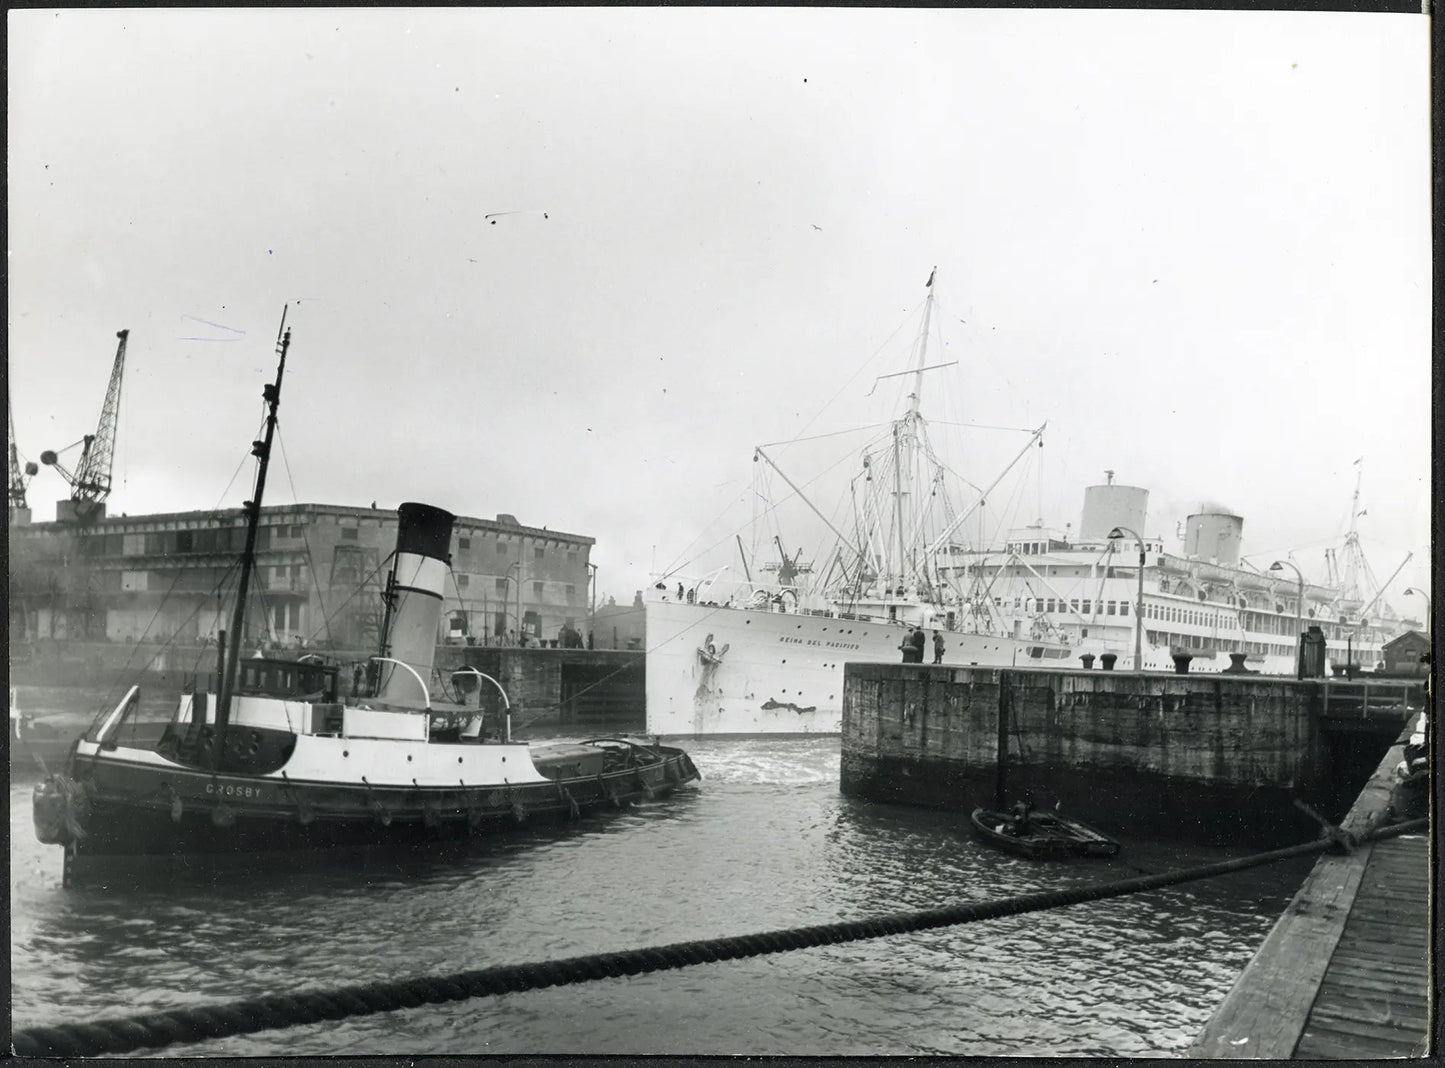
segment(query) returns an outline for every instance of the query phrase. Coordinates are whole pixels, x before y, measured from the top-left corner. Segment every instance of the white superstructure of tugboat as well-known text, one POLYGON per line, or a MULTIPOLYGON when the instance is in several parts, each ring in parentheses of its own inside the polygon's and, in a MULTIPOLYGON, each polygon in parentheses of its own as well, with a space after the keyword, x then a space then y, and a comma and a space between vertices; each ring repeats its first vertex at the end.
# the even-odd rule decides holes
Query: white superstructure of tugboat
MULTIPOLYGON (((930 274, 919 333, 908 369, 882 378, 908 376, 909 387, 902 415, 880 426, 871 443, 858 452, 849 497, 851 516, 840 528, 783 472, 763 445, 756 448, 754 467, 772 469, 837 538, 835 547, 819 558, 831 561, 819 581, 778 543, 781 559, 766 577, 747 568, 741 580, 725 569, 695 576, 676 572, 659 576, 645 598, 647 731, 670 737, 724 734, 838 734, 841 729, 843 664, 849 660, 900 660, 900 643, 917 627, 926 631, 925 663, 935 660, 933 632, 942 637, 941 663, 954 666, 1048 664, 1073 654, 1069 646, 1042 633, 980 627, 952 576, 941 566, 966 522, 1005 474, 965 505, 958 500, 960 480, 931 444, 920 403, 926 374, 953 364, 928 364, 927 346, 934 303, 933 278, 930 274)), ((1042 440, 1042 427, 1027 433, 1014 465, 1042 440)))
MULTIPOLYGON (((434 709, 427 693, 447 572, 453 515, 430 505, 409 503, 399 508, 399 533, 388 584, 382 651, 376 659, 374 697, 340 701, 336 668, 311 660, 241 659, 238 642, 226 648, 215 692, 183 693, 172 717, 164 725, 139 723, 140 693, 135 686, 76 742, 63 769, 35 790, 32 815, 40 841, 65 847, 67 875, 77 862, 116 856, 216 854, 404 841, 508 829, 528 819, 572 816, 668 793, 699 775, 685 751, 619 739, 533 746, 509 741, 509 726, 494 741, 483 738, 480 709, 434 709)), ((248 525, 231 634, 241 635, 261 502, 290 338, 283 318, 276 379, 263 390, 268 409, 264 440, 253 443, 258 462, 254 498, 245 504, 248 525)))

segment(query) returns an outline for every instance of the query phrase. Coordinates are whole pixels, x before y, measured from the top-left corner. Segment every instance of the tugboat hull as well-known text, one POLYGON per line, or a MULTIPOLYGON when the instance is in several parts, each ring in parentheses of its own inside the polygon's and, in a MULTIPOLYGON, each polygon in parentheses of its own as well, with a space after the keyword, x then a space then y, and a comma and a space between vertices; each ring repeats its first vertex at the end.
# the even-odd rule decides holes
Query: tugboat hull
POLYGON ((629 745, 612 769, 589 775, 566 775, 518 784, 375 786, 213 773, 174 765, 158 775, 154 762, 129 764, 108 753, 95 760, 77 752, 67 776, 53 775, 35 789, 34 827, 41 841, 65 846, 70 858, 273 852, 390 843, 501 832, 525 823, 576 818, 592 812, 623 807, 644 798, 663 797, 700 775, 685 752, 676 748, 629 745))

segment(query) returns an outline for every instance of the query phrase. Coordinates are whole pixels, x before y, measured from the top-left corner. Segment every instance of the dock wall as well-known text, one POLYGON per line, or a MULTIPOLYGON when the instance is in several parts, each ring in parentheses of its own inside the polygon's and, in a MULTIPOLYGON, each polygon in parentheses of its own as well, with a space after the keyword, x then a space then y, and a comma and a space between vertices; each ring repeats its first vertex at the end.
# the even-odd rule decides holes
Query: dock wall
POLYGON ((1290 804, 1297 796, 1337 816, 1344 811, 1404 722, 1413 686, 1375 683, 1374 709, 1340 684, 1318 680, 1033 669, 956 668, 909 665, 847 664, 845 672, 840 783, 843 793, 867 799, 967 811, 997 799, 1000 754, 1004 755, 1003 792, 1009 802, 1025 798, 1042 807, 1062 803, 1072 814, 1108 827, 1226 841, 1294 838, 1317 829, 1290 804), (1335 685, 1333 714, 1326 711, 1328 689, 1335 685))
MULTIPOLYGON (((645 688, 644 657, 640 651, 448 646, 438 649, 435 668, 445 676, 468 666, 496 679, 506 690, 515 716, 528 722, 562 725, 595 725, 613 730, 642 731, 645 726, 645 688)), ((498 701, 492 689, 484 686, 480 694, 486 708, 498 701)))

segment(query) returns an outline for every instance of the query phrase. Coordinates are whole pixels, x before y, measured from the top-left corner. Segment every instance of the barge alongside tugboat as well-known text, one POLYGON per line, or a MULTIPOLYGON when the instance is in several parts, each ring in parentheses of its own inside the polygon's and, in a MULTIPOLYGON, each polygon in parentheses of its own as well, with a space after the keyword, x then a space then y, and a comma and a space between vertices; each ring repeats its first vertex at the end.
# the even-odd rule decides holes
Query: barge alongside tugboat
MULTIPOLYGON (((402 842, 507 829, 531 818, 566 818, 667 793, 700 776, 683 750, 616 739, 532 746, 511 742, 509 726, 498 740, 484 740, 480 709, 432 707, 428 687, 448 565, 453 515, 427 504, 401 504, 398 539, 387 588, 386 617, 372 698, 339 701, 336 668, 314 660, 240 659, 238 641, 226 649, 215 692, 184 693, 165 724, 139 723, 140 689, 134 686, 77 741, 64 768, 36 786, 32 815, 39 840, 64 847, 67 878, 77 862, 109 857, 232 853, 402 842)), ((276 380, 265 387, 266 436, 252 447, 258 462, 254 499, 244 504, 248 520, 232 634, 242 635, 248 579, 290 336, 283 318, 276 380)))

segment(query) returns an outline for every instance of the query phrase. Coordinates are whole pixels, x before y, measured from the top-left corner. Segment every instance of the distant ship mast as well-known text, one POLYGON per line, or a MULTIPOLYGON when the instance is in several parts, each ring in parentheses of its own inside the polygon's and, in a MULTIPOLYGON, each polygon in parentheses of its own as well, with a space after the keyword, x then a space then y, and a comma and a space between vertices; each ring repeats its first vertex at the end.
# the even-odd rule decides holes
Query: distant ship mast
POLYGON ((1359 500, 1363 469, 1361 461, 1356 461, 1357 471, 1356 485, 1352 496, 1349 529, 1345 536, 1343 548, 1343 572, 1340 579, 1341 599, 1352 610, 1366 600, 1366 594, 1377 592, 1378 584, 1360 545, 1357 523, 1359 517, 1365 515, 1366 511, 1359 508, 1359 500), (1365 588, 1360 587, 1362 580, 1367 584, 1365 588))
POLYGON ((933 284, 936 273, 936 266, 928 279, 923 323, 918 350, 917 365, 913 370, 913 389, 908 398, 908 409, 895 425, 895 492, 896 530, 899 553, 897 581, 902 584, 917 571, 915 536, 905 535, 904 510, 904 497, 911 496, 916 482, 916 464, 922 419, 921 412, 921 392, 934 297, 933 284))

